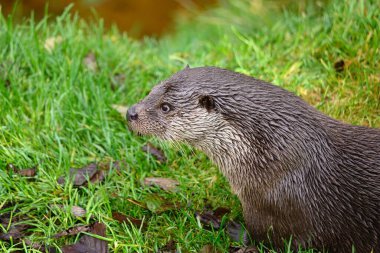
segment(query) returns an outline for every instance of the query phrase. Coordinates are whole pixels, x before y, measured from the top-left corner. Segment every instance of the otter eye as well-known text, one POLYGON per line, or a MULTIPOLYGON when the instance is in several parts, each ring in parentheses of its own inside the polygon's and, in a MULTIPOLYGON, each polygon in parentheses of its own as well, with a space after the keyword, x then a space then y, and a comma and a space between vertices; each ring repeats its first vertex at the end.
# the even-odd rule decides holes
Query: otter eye
POLYGON ((161 106, 161 108, 162 112, 167 113, 171 110, 171 108, 169 104, 167 103, 163 103, 161 106))
POLYGON ((205 108, 208 110, 206 111, 210 111, 215 108, 215 102, 213 98, 214 97, 212 97, 208 95, 204 95, 206 96, 201 96, 199 100, 200 105, 205 108))

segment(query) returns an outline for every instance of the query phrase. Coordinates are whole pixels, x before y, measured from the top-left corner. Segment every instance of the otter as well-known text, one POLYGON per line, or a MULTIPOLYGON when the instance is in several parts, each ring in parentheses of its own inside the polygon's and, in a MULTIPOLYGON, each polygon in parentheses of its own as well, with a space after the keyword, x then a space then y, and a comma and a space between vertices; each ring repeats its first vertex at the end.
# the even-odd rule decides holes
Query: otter
POLYGON ((146 98, 129 108, 126 116, 131 130, 143 135, 151 135, 168 140, 184 142, 204 152, 219 168, 230 184, 232 190, 238 197, 241 202, 247 230, 256 242, 271 243, 275 249, 284 249, 284 240, 291 240, 292 247, 312 248, 334 252, 380 252, 380 129, 352 125, 340 122, 320 112, 292 93, 272 84, 238 73, 215 67, 187 68, 154 87, 146 98))

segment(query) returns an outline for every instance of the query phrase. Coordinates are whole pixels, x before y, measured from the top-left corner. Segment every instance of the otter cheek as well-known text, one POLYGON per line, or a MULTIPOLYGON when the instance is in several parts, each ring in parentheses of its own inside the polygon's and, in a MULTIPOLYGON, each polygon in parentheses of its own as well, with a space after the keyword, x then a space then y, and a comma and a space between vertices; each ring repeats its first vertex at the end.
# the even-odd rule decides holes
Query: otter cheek
POLYGON ((194 129, 193 125, 194 121, 189 119, 191 118, 184 114, 180 118, 176 118, 172 120, 168 125, 167 123, 166 134, 167 138, 176 141, 192 143, 193 142, 195 133, 193 133, 194 129))

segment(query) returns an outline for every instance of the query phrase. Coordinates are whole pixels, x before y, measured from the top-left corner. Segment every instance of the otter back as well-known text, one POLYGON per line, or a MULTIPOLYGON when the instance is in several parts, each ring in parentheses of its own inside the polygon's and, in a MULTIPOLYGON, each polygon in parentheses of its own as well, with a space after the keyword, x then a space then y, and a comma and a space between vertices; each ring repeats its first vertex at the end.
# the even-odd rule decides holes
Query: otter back
POLYGON ((380 252, 380 130, 342 123, 318 111, 295 95, 281 88, 257 79, 223 69, 211 67, 187 68, 157 85, 145 99, 130 108, 128 113, 129 127, 140 134, 154 135, 169 140, 185 142, 205 152, 219 167, 222 172, 228 179, 232 189, 241 201, 246 225, 254 240, 270 242, 276 247, 282 249, 284 245, 283 241, 292 238, 294 247, 313 247, 320 250, 327 249, 331 252, 350 252, 353 246, 357 252, 380 252))

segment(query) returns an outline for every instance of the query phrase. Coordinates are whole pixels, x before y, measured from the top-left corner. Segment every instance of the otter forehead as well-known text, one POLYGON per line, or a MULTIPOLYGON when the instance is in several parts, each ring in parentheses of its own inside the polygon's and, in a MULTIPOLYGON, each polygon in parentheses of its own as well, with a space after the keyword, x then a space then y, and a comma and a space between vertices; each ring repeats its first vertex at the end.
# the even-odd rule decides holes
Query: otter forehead
POLYGON ((203 96, 208 95, 214 98, 217 103, 217 107, 232 108, 236 109, 242 107, 248 110, 258 107, 264 107, 267 100, 280 101, 287 103, 286 97, 291 96, 289 92, 278 87, 246 75, 215 67, 201 67, 197 68, 187 68, 178 72, 154 87, 149 95, 144 100, 144 104, 153 103, 157 104, 167 102, 175 104, 178 107, 185 107, 192 106, 203 96))
POLYGON ((229 78, 233 73, 227 70, 222 69, 213 67, 200 67, 198 68, 187 68, 174 74, 168 79, 164 82, 168 87, 173 88, 190 88, 188 87, 195 88, 204 89, 208 87, 217 88, 222 86, 227 83, 224 81, 229 78))
POLYGON ((242 93, 247 94, 255 91, 256 90, 265 90, 269 88, 264 82, 248 76, 228 70, 214 67, 200 67, 196 68, 187 68, 178 72, 163 82, 163 83, 168 89, 168 91, 181 91, 190 93, 196 92, 200 94, 231 95, 242 93))
POLYGON ((163 81, 163 82, 154 86, 147 97, 142 101, 145 104, 154 104, 162 102, 168 97, 168 94, 171 89, 172 85, 171 86, 172 82, 163 81))

